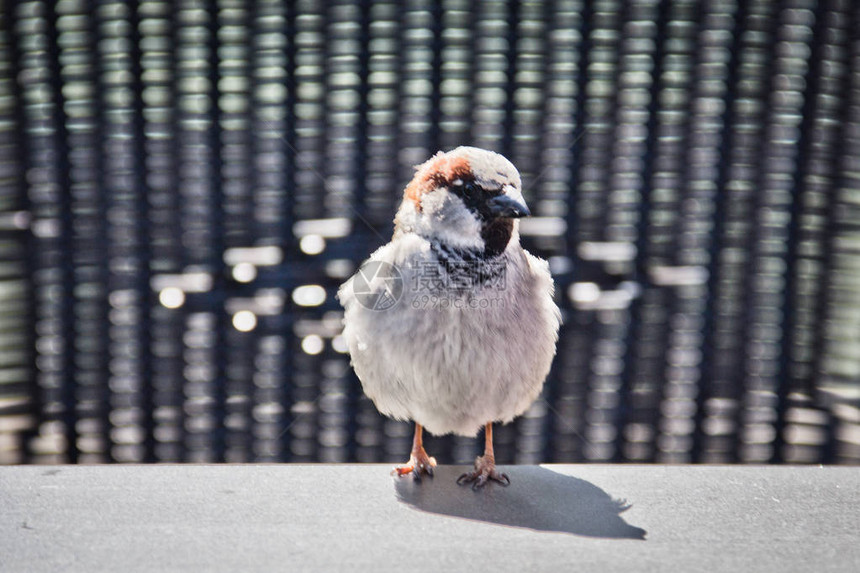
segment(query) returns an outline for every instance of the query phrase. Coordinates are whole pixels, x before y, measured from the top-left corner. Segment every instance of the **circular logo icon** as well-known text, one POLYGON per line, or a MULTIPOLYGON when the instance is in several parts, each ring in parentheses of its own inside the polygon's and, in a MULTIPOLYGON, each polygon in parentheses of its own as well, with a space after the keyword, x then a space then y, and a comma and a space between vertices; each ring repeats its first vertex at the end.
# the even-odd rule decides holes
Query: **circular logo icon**
POLYGON ((397 267, 387 262, 370 260, 364 263, 358 270, 353 279, 353 291, 358 302, 367 309, 381 311, 392 308, 400 299, 403 293, 403 279, 401 273, 397 267))

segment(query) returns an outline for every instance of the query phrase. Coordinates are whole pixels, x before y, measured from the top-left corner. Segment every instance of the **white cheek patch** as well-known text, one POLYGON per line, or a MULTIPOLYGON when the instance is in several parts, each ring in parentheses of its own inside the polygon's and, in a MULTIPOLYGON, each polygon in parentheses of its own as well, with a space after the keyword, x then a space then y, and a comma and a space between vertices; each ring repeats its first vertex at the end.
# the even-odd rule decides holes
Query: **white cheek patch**
POLYGON ((433 237, 453 246, 458 246, 468 248, 483 248, 484 244, 481 235, 481 223, 459 198, 445 191, 440 189, 426 194, 422 201, 422 209, 419 215, 419 223, 420 233, 426 237, 433 237))

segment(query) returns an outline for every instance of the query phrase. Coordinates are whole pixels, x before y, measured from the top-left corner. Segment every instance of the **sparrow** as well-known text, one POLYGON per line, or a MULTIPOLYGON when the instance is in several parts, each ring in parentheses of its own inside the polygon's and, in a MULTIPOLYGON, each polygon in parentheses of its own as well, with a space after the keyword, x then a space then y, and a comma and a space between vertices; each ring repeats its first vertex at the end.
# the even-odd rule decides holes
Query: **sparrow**
POLYGON ((519 218, 531 215, 522 196, 521 176, 513 164, 499 153, 473 147, 461 147, 438 153, 419 166, 405 189, 390 242, 375 251, 339 289, 338 298, 345 310, 343 334, 353 367, 366 394, 383 415, 416 423, 410 461, 391 472, 396 475, 432 476, 436 461, 423 448, 423 432, 476 436, 482 427, 485 431, 485 451, 474 463, 474 470, 461 475, 457 482, 479 488, 493 480, 507 486, 511 479, 496 469, 492 435, 493 423, 508 423, 524 412, 539 395, 555 355, 561 316, 553 299, 554 285, 547 262, 530 254, 519 244, 519 218))

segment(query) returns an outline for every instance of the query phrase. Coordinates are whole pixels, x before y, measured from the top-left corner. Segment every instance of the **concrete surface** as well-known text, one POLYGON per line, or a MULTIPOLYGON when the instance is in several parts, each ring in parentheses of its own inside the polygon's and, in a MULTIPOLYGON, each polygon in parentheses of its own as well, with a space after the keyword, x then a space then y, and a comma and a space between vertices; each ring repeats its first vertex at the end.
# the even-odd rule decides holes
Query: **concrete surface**
POLYGON ((389 477, 390 465, 326 465, 210 466, 176 465, 172 466, 25 466, 0 468, 0 572, 81 571, 282 571, 341 570, 417 572, 474 571, 745 571, 860 571, 860 468, 812 467, 601 466, 587 465, 505 467, 513 483, 507 488, 492 484, 480 492, 454 484, 463 467, 440 467, 435 478, 417 482, 389 477))

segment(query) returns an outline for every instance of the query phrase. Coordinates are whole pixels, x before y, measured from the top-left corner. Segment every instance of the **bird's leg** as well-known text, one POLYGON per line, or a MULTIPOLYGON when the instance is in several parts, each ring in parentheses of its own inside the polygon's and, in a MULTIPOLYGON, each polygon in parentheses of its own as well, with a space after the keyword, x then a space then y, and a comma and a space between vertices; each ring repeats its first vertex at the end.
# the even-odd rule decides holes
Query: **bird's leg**
POLYGON ((500 473, 496 470, 493 446, 492 429, 492 423, 487 423, 485 431, 485 448, 484 455, 476 458, 474 467, 474 471, 465 473, 460 476, 457 481, 458 484, 472 483, 473 489, 477 489, 483 486, 491 480, 506 486, 510 484, 510 479, 506 474, 500 473))
POLYGON ((401 476, 412 473, 415 478, 420 478, 423 472, 432 477, 434 473, 434 469, 437 463, 435 458, 429 456, 426 452, 423 446, 423 429, 421 425, 416 422, 412 449, 409 461, 404 465, 396 467, 392 473, 401 476))

